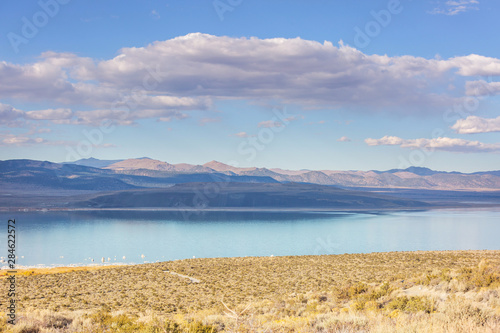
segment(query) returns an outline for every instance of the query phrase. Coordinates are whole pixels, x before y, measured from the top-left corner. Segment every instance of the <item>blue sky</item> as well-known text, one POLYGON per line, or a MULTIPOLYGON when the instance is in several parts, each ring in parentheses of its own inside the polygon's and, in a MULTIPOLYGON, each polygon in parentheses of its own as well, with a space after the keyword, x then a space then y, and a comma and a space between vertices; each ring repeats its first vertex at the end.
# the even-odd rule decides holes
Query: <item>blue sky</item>
POLYGON ((492 0, 421 1, 397 0, 375 1, 251 1, 247 0, 185 1, 102 1, 40 0, 21 3, 8 0, 0 5, 0 159, 23 158, 63 161, 85 158, 117 159, 147 156, 169 162, 201 164, 213 160, 244 166, 277 167, 292 169, 383 170, 413 165, 442 170, 476 171, 500 169, 500 127, 499 108, 500 82, 499 3, 492 0))

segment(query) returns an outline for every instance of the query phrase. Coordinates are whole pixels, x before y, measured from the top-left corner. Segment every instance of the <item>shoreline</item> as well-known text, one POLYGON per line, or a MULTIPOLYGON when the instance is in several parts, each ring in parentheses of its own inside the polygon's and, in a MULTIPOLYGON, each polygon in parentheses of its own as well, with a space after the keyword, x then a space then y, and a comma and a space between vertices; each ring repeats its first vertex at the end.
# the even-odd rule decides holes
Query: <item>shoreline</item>
POLYGON ((76 212, 99 211, 137 211, 152 212, 156 211, 161 212, 163 211, 168 212, 310 212, 314 213, 343 212, 341 213, 350 212, 356 213, 363 212, 407 211, 423 211, 434 210, 457 209, 484 209, 500 207, 500 203, 477 204, 468 203, 456 203, 448 205, 425 206, 411 207, 362 208, 329 208, 331 207, 317 208, 313 207, 309 208, 305 207, 301 208, 261 207, 209 207, 205 208, 187 207, 139 207, 103 208, 68 208, 60 207, 44 208, 22 207, 0 207, 0 212, 76 212))
MULTIPOLYGON (((56 266, 43 266, 39 265, 31 266, 19 266, 14 269, 18 273, 15 275, 32 275, 49 274, 64 273, 76 271, 91 271, 95 270, 137 266, 166 263, 170 263, 194 260, 200 261, 207 261, 215 259, 236 259, 277 258, 291 258, 314 257, 331 257, 349 255, 363 256, 376 255, 398 254, 402 255, 407 254, 459 254, 468 253, 487 254, 487 253, 500 255, 500 248, 495 250, 488 249, 476 250, 466 249, 468 250, 426 250, 404 251, 372 252, 328 254, 322 254, 318 255, 312 254, 299 255, 255 256, 233 257, 203 257, 178 259, 161 261, 137 263, 94 263, 86 265, 70 264, 64 264, 56 266), (35 273, 32 274, 24 274, 31 271, 35 273)), ((13 270, 4 266, 0 268, 0 279, 7 277, 6 273, 13 270)))
POLYGON ((36 266, 32 267, 28 266, 21 266, 13 270, 9 269, 0 268, 0 279, 8 277, 7 272, 10 271, 16 271, 16 274, 10 274, 15 275, 27 276, 36 275, 53 274, 66 273, 78 271, 92 271, 96 270, 116 268, 126 266, 133 266, 128 264, 111 264, 109 265, 99 265, 77 266, 67 265, 51 267, 51 266, 44 267, 36 266))

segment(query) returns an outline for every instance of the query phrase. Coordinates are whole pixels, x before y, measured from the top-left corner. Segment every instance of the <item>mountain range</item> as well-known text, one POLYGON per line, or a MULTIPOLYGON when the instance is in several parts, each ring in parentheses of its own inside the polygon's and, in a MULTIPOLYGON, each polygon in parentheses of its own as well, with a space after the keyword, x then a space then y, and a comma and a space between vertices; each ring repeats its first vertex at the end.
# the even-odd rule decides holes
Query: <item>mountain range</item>
MULTIPOLYGON (((138 169, 116 170, 108 167, 98 168, 78 163, 56 163, 44 161, 26 160, 9 160, 0 162, 0 185, 2 189, 21 190, 25 192, 31 190, 37 192, 41 190, 73 190, 96 191, 110 191, 143 188, 169 187, 175 184, 194 182, 237 182, 276 183, 279 182, 269 177, 228 174, 213 172, 186 172, 138 169)), ((146 163, 155 164, 148 159, 143 161, 146 163)), ((92 164, 99 163, 93 160, 92 164)))
POLYGON ((249 167, 243 168, 231 166, 217 161, 213 161, 200 165, 196 165, 183 163, 179 164, 173 164, 144 157, 144 158, 120 160, 111 160, 107 161, 94 159, 84 159, 71 163, 77 165, 95 167, 113 171, 118 174, 153 177, 172 177, 173 175, 222 174, 229 176, 236 176, 263 177, 270 178, 278 182, 287 182, 308 183, 324 185, 332 185, 344 187, 397 188, 455 190, 475 190, 500 189, 500 171, 494 171, 470 173, 451 172, 437 171, 421 167, 410 167, 406 169, 393 169, 385 171, 347 171, 325 170, 287 170, 276 168, 269 169, 265 168, 249 167))
POLYGON ((75 202, 71 204, 71 208, 98 209, 162 208, 187 209, 201 209, 220 208, 231 209, 238 208, 265 209, 269 208, 294 209, 327 209, 331 210, 368 209, 424 209, 434 207, 432 204, 405 198, 400 198, 374 193, 340 189, 336 187, 311 184, 287 183, 243 183, 231 182, 229 183, 188 183, 175 185, 168 188, 119 191, 95 195, 75 202))
POLYGON ((200 197, 204 198, 202 205, 212 208, 320 208, 335 209, 341 207, 348 209, 395 209, 461 206, 474 202, 487 205, 500 203, 500 172, 496 171, 467 174, 456 172, 443 172, 414 167, 403 170, 397 169, 385 171, 286 170, 251 167, 239 168, 215 161, 201 165, 173 164, 145 157, 137 159, 117 160, 86 159, 70 163, 59 163, 31 160, 12 160, 0 161, 0 208, 5 209, 49 209, 155 208, 176 209, 180 207, 199 208, 198 202, 200 197))

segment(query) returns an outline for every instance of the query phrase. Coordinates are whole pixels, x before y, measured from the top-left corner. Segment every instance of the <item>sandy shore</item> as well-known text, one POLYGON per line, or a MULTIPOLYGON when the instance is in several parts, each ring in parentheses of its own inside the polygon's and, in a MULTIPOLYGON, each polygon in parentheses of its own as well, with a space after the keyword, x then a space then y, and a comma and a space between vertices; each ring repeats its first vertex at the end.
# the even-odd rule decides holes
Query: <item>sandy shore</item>
MULTIPOLYGON (((17 275, 29 276, 34 275, 53 274, 73 272, 82 271, 89 271, 102 270, 121 267, 126 265, 93 265, 91 266, 75 266, 53 267, 31 268, 16 268, 15 270, 17 275)), ((0 269, 0 279, 5 278, 10 270, 4 269, 0 269)))

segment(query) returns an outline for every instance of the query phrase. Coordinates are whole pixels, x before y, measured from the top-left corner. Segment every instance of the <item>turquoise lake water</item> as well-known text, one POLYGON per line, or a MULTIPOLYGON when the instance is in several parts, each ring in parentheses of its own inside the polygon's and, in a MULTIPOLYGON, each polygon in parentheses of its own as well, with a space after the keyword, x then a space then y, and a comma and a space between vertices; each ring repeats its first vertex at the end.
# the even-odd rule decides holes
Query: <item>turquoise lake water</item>
POLYGON ((172 212, 74 212, 0 213, 0 217, 5 225, 0 232, 0 256, 7 257, 7 219, 16 218, 16 246, 19 266, 47 266, 100 264, 104 257, 106 264, 151 262, 200 257, 270 256, 380 252, 391 251, 438 250, 500 249, 500 209, 474 210, 455 210, 441 210, 360 214, 356 213, 295 213, 220 212, 184 214, 172 212))

